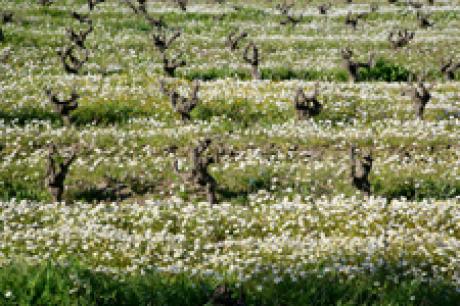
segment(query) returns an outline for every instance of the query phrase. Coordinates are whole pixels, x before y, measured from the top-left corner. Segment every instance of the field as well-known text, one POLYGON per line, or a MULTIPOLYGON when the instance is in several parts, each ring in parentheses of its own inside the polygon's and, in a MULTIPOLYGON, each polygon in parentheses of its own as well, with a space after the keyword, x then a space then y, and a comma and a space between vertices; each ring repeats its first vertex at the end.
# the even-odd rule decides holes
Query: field
POLYGON ((185 11, 174 1, 147 1, 146 14, 136 1, 105 0, 90 11, 86 0, 61 0, 41 5, 37 0, 1 0, 0 19, 0 305, 449 305, 460 305, 460 55, 460 1, 408 1, 334 1, 325 15, 317 7, 327 1, 296 1, 292 8, 280 1, 189 1, 185 11), (306 98, 321 103, 320 111, 302 115, 300 106, 294 105, 300 88, 306 98), (389 33, 402 29, 413 31, 414 37, 396 47, 389 42, 389 33), (67 50, 86 60, 74 72, 64 69, 63 60, 75 67, 71 57, 63 59, 67 50), (70 28, 77 32, 92 29, 80 47, 68 33, 70 28), (162 51, 152 38, 172 37, 177 30, 181 34, 162 51), (228 46, 228 34, 247 32, 234 51, 228 46), (185 61, 171 73, 164 69, 164 58, 185 61), (361 66, 354 75, 347 68, 346 47, 354 53, 349 62, 361 66), (414 97, 426 88, 430 95, 419 115, 422 98, 414 97), (450 57, 453 63, 450 76, 442 68, 450 57), (181 116, 180 107, 188 103, 197 103, 181 116), (66 114, 59 107, 79 103, 66 114), (89 15, 78 21, 72 12, 89 15), (425 27, 417 13, 432 25, 425 27))

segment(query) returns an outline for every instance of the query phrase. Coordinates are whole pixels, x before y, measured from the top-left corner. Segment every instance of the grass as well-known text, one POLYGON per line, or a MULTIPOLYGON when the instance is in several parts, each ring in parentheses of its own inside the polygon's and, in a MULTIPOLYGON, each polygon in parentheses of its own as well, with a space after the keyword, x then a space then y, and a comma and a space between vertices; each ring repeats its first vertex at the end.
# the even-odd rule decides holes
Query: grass
POLYGON ((412 200, 422 200, 426 198, 434 198, 441 199, 452 198, 460 196, 460 183, 442 176, 442 174, 434 175, 402 173, 397 174, 391 173, 387 173, 387 175, 384 179, 384 175, 375 178, 373 184, 374 192, 380 196, 384 196, 391 199, 403 197, 412 200))
POLYGON ((361 70, 359 76, 359 81, 374 81, 397 82, 404 82, 408 81, 411 75, 412 75, 410 71, 404 67, 400 65, 392 63, 384 59, 381 58, 376 61, 375 66, 368 70, 361 70))
MULTIPOLYGON (((329 71, 303 70, 296 70, 286 67, 272 67, 270 68, 261 68, 261 79, 275 81, 295 80, 312 81, 316 80, 329 81, 343 82, 347 80, 347 75, 345 70, 335 69, 329 71)), ((249 70, 240 69, 234 70, 227 68, 211 68, 206 70, 189 70, 178 74, 178 76, 182 77, 188 80, 195 80, 208 81, 229 78, 235 78, 241 80, 250 80, 251 78, 249 70)))
POLYGON ((220 282, 210 277, 195 277, 184 274, 174 275, 149 271, 141 275, 116 276, 91 270, 75 262, 64 265, 56 265, 48 262, 37 265, 29 265, 22 263, 17 263, 0 268, 0 304, 5 305, 163 305, 216 305, 214 291, 218 286, 225 285, 231 294, 234 303, 240 298, 248 305, 400 305, 457 305, 460 293, 449 285, 440 281, 428 283, 409 276, 393 279, 383 268, 372 273, 366 273, 349 280, 343 275, 332 273, 309 275, 304 278, 293 280, 287 277, 282 279, 277 283, 269 282, 248 282, 237 287, 231 278, 220 282), (259 291, 260 286, 265 290, 259 291))
POLYGON ((0 131, 0 305, 209 305, 215 288, 226 283, 233 298, 244 298, 247 305, 457 305, 460 298, 456 276, 459 230, 457 219, 460 192, 458 72, 454 81, 446 82, 439 70, 440 62, 459 49, 459 41, 453 40, 460 25, 454 2, 437 3, 430 18, 436 23, 432 29, 416 29, 416 15, 404 5, 381 4, 381 10, 360 21, 356 31, 344 26, 345 13, 352 8, 366 11, 369 1, 356 0, 358 7, 336 2, 327 18, 317 15, 317 6, 325 1, 296 1, 295 14, 305 14, 301 24, 283 26, 274 2, 257 0, 216 3, 195 0, 187 12, 181 12, 173 3, 149 2, 148 10, 182 33, 170 50, 174 55, 183 52, 188 65, 178 69, 175 79, 164 76, 161 55, 152 44, 153 27, 123 4, 105 0, 91 14, 95 28, 86 41, 91 54, 80 75, 66 75, 55 50, 67 43, 66 27, 81 28, 77 21, 71 19, 71 11, 87 12, 87 0, 58 2, 45 8, 24 0, 5 2, 5 10, 14 11, 14 22, 2 26, 5 36, 0 49, 11 48, 10 57, 0 65, 0 131), (191 167, 190 153, 198 139, 212 137, 211 154, 222 153, 209 170, 217 182, 217 196, 222 205, 206 205, 204 191, 174 171, 173 165, 180 162, 182 175, 191 167), (49 204, 51 198, 45 185, 46 147, 51 142, 56 143, 61 153, 77 142, 82 149, 66 177, 64 199, 69 205, 49 204), (349 149, 352 144, 373 152, 373 167, 370 177, 374 198, 367 199, 350 184, 349 149), (158 80, 163 79, 185 97, 189 94, 192 80, 200 80, 199 103, 191 113, 192 121, 183 124, 166 96, 162 95, 158 80), (407 81, 424 70, 428 82, 434 84, 423 122, 415 119, 409 95, 402 96, 407 81), (66 98, 74 87, 80 95, 79 108, 71 113, 72 127, 65 127, 49 103, 43 89, 48 86, 66 98), (318 83, 322 113, 308 120, 295 120, 294 96, 300 87, 310 96, 318 83), (351 47, 357 61, 365 61, 369 53, 377 54, 374 68, 360 71, 360 79, 352 84, 344 68, 339 49, 351 47), (417 31, 415 40, 403 49, 393 50, 386 38, 393 25, 417 31), (243 59, 242 51, 251 40, 259 46, 261 80, 251 80, 250 67, 243 59), (249 32, 237 51, 229 51, 224 42, 233 30, 249 32))

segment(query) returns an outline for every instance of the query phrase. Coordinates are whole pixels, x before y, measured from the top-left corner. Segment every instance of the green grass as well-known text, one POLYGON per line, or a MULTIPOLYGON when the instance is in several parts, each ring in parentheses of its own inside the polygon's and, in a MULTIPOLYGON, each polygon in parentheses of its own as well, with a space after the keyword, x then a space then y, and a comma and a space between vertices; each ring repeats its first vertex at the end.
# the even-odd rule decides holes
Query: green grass
MULTIPOLYGON (((316 80, 344 82, 348 79, 346 71, 339 69, 335 69, 323 71, 319 71, 307 69, 298 70, 287 67, 274 67, 270 68, 261 68, 261 78, 264 80, 278 81, 291 80, 297 80, 312 81, 316 80)), ((197 80, 208 81, 229 78, 234 78, 242 80, 250 80, 251 78, 249 69, 240 69, 234 70, 227 68, 209 68, 211 69, 201 70, 194 69, 184 72, 178 71, 178 76, 182 77, 188 80, 197 80)))
POLYGON ((208 68, 210 69, 202 70, 192 69, 185 72, 178 70, 177 75, 188 80, 194 80, 209 81, 218 79, 231 78, 235 78, 243 80, 250 80, 250 75, 249 70, 237 69, 239 70, 233 70, 229 68, 208 68))
POLYGON ((446 283, 435 281, 428 283, 409 276, 402 276, 396 279, 383 268, 371 273, 365 273, 348 280, 346 276, 334 273, 321 273, 309 275, 301 279, 293 280, 288 277, 281 278, 278 283, 263 281, 259 282, 251 281, 242 284, 238 289, 231 277, 222 281, 208 277, 192 276, 185 274, 173 275, 148 271, 142 275, 117 276, 93 271, 75 262, 64 265, 56 265, 49 263, 37 265, 27 265, 23 263, 16 263, 0 268, 0 305, 9 305, 192 305, 219 305, 212 302, 213 292, 218 286, 225 285, 231 293, 234 300, 241 299, 248 305, 394 305, 456 305, 460 297, 460 293, 446 283))
POLYGON ((460 196, 460 181, 449 178, 444 176, 440 173, 436 175, 401 173, 396 174, 389 171, 377 177, 372 180, 374 192, 378 195, 386 197, 391 199, 404 197, 407 199, 420 201, 426 198, 446 199, 460 196))
POLYGON ((376 61, 375 66, 368 70, 360 70, 359 81, 374 81, 397 82, 403 82, 408 81, 411 75, 410 71, 404 67, 400 65, 392 63, 384 59, 381 58, 376 61))

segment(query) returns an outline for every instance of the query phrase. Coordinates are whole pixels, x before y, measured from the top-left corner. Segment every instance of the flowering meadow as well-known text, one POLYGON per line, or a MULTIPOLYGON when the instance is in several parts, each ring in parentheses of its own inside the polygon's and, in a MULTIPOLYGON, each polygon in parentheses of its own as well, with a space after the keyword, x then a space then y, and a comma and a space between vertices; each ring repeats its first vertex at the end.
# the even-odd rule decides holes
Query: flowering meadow
POLYGON ((459 0, 411 1, 328 1, 196 0, 183 1, 93 0, 0 0, 0 305, 432 305, 460 305, 460 55, 460 4, 459 0), (305 99, 320 105, 315 111, 296 102, 305 99), (402 36, 394 43, 390 37, 392 32, 402 36), (232 42, 231 33, 244 35, 232 42))

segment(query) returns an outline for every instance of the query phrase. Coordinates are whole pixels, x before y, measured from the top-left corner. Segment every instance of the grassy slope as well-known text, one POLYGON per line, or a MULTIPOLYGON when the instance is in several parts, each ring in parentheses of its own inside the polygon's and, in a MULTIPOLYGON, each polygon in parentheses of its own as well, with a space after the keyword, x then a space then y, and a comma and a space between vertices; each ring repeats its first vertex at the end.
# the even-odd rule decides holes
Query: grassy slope
MULTIPOLYGON (((0 196, 6 202, 13 198, 47 202, 50 198, 43 184, 45 145, 52 140, 64 148, 78 141, 86 147, 69 173, 65 198, 69 201, 113 201, 115 197, 97 188, 109 176, 133 189, 133 195, 126 202, 177 197, 193 202, 202 200, 204 196, 182 182, 171 170, 175 158, 184 162, 194 141, 202 136, 213 136, 237 154, 226 156, 211 170, 219 185, 219 199, 235 205, 246 205, 263 190, 269 194, 260 200, 267 205, 285 198, 355 195, 348 181, 348 149, 351 143, 357 143, 364 149, 373 148, 375 160, 371 180, 375 194, 392 198, 405 197, 418 200, 429 198, 446 199, 460 195, 459 165, 460 147, 458 81, 445 82, 439 72, 440 61, 460 48, 457 38, 460 25, 459 10, 439 3, 431 18, 437 23, 434 28, 426 30, 417 29, 414 14, 402 6, 383 5, 384 12, 373 14, 354 31, 342 25, 347 8, 342 2, 328 19, 315 15, 317 0, 310 4, 298 3, 297 9, 306 9, 305 22, 295 27, 282 27, 270 4, 260 1, 240 2, 244 7, 240 13, 234 13, 228 4, 223 7, 230 14, 218 23, 213 19, 222 7, 206 4, 204 12, 194 7, 186 15, 167 3, 151 4, 150 11, 185 31, 173 48, 185 51, 188 66, 178 70, 178 79, 168 81, 179 84, 184 92, 193 78, 204 80, 200 94, 201 103, 192 114, 193 123, 183 126, 165 98, 159 94, 158 80, 162 77, 160 54, 152 47, 149 25, 122 6, 108 0, 94 12, 95 31, 89 38, 88 45, 92 52, 89 63, 80 76, 65 76, 55 51, 65 40, 65 27, 78 25, 68 16, 71 10, 86 11, 85 1, 64 1, 45 9, 29 1, 7 1, 4 8, 15 13, 15 22, 1 27, 7 36, 0 49, 11 48, 12 56, 5 64, 0 64, 1 109, 0 126, 5 136, 1 141, 0 196), (248 66, 241 60, 241 50, 233 54, 224 47, 224 38, 234 28, 246 29, 261 48, 263 82, 250 82, 248 66), (427 70, 429 80, 436 83, 424 123, 414 120, 410 101, 401 95, 405 83, 388 83, 379 81, 405 81, 408 74, 427 70), (42 89, 48 84, 68 94, 73 86, 82 94, 79 109, 71 115, 76 128, 63 128, 46 99, 42 89), (307 122, 295 122, 291 101, 297 86, 312 91, 314 81, 320 81, 325 110, 319 117, 307 122), (341 64, 339 49, 347 45, 353 46, 358 58, 364 60, 369 52, 374 51, 382 63, 359 83, 351 85, 341 64), (416 40, 405 49, 393 52, 386 40, 387 32, 396 24, 416 30, 416 40), (173 145, 180 147, 175 155, 167 151, 173 145)), ((65 294, 74 287, 65 269, 42 266, 38 268, 15 265, 0 269, 0 296, 11 289, 15 298, 28 302, 88 304, 103 296, 107 305, 115 300, 142 305, 142 299, 154 300, 159 304, 184 304, 185 300, 202 303, 208 299, 217 280, 172 279, 163 275, 136 276, 123 283, 73 266, 91 289, 80 289, 70 298, 65 294), (8 282, 13 269, 18 278, 8 282)), ((253 304, 281 305, 307 300, 313 304, 352 304, 365 303, 388 304, 427 303, 449 305, 459 296, 449 285, 435 283, 425 292, 426 285, 409 278, 396 285, 376 275, 367 275, 339 283, 334 276, 298 282, 283 281, 258 293, 254 285, 245 287, 253 304), (381 283, 372 287, 376 279, 381 283)), ((354 9, 367 11, 369 1, 356 1, 354 9)), ((432 231, 449 231, 441 226, 432 231)))

